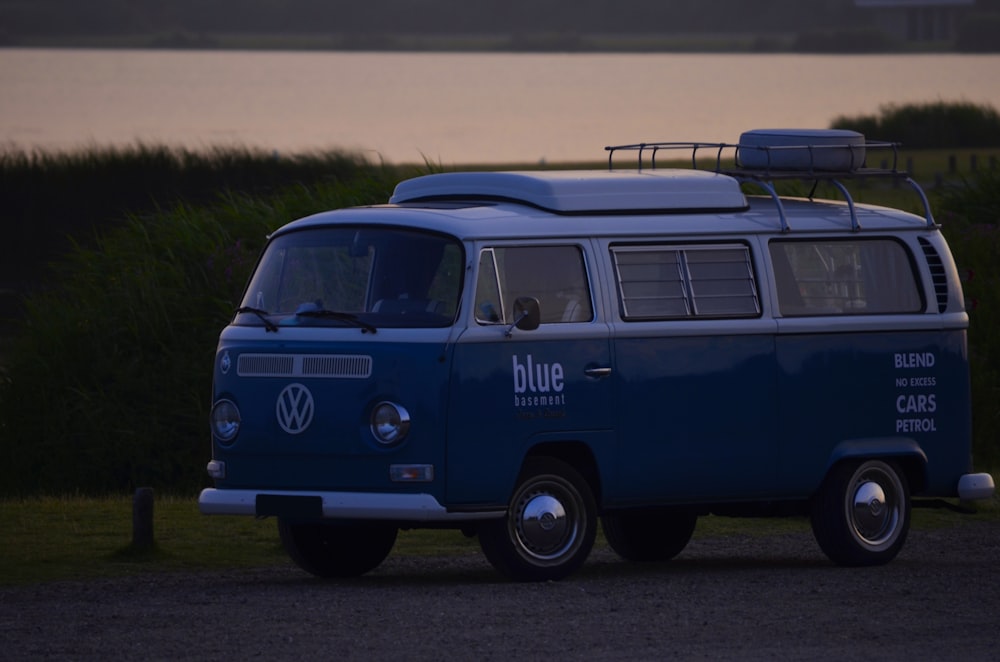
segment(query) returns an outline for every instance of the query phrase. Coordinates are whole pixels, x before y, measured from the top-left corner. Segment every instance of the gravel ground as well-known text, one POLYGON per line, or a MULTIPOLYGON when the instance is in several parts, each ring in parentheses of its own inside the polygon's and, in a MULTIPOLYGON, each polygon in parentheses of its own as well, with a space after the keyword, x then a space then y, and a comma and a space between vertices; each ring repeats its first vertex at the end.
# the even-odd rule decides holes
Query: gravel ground
POLYGON ((608 550, 596 549, 581 572, 561 582, 519 584, 503 582, 480 554, 440 557, 390 557, 378 570, 358 580, 322 582, 290 566, 208 573, 149 574, 137 577, 0 588, 0 660, 444 660, 560 660, 769 659, 996 660, 1000 651, 1000 522, 959 522, 954 528, 913 532, 896 561, 879 568, 844 569, 830 565, 809 534, 695 539, 673 563, 654 565, 625 564, 608 550))

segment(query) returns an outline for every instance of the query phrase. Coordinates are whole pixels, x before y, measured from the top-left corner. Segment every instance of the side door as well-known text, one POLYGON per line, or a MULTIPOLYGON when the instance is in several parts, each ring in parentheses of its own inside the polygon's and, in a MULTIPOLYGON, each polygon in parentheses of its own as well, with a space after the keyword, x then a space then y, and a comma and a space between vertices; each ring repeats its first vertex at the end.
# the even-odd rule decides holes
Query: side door
POLYGON ((466 311, 468 326, 456 342, 450 391, 446 489, 449 505, 469 508, 506 503, 526 452, 535 445, 549 443, 589 448, 599 463, 612 451, 613 404, 609 326, 599 313, 604 308, 597 266, 589 241, 533 242, 483 242, 478 244, 471 282, 475 291, 464 299, 474 309, 466 311), (540 324, 534 331, 516 328, 514 302, 520 297, 532 297, 539 302, 540 324))
POLYGON ((757 241, 734 239, 678 242, 606 243, 618 296, 614 329, 615 376, 618 392, 619 470, 604 491, 610 504, 624 505, 660 502, 685 502, 750 498, 768 493, 773 487, 776 470, 776 372, 774 350, 775 321, 767 314, 767 302, 760 294, 767 291, 757 241))

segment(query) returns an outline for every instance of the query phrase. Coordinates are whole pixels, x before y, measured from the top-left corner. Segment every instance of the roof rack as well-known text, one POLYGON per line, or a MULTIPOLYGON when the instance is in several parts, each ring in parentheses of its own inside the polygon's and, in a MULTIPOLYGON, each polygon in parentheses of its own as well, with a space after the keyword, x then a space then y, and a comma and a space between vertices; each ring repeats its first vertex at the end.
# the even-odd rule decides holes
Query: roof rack
POLYGON ((615 169, 615 152, 637 152, 637 164, 639 170, 648 167, 655 170, 660 152, 687 153, 685 158, 672 158, 673 162, 690 159, 691 169, 709 171, 730 176, 740 182, 760 187, 771 197, 777 208, 783 233, 790 231, 782 202, 773 182, 781 180, 813 181, 813 187, 808 196, 811 200, 820 182, 827 182, 837 188, 844 197, 850 212, 852 231, 861 231, 852 196, 840 179, 884 178, 904 181, 914 189, 920 198, 928 228, 937 228, 927 196, 919 184, 904 170, 899 169, 899 143, 864 140, 863 136, 853 132, 765 130, 742 134, 740 143, 686 142, 653 142, 607 146, 609 171, 615 169), (865 165, 873 153, 891 153, 891 166, 871 169, 865 165), (842 134, 852 134, 861 140, 845 141, 842 134), (776 137, 775 142, 784 144, 766 144, 776 137), (788 144, 790 139, 799 143, 788 144))

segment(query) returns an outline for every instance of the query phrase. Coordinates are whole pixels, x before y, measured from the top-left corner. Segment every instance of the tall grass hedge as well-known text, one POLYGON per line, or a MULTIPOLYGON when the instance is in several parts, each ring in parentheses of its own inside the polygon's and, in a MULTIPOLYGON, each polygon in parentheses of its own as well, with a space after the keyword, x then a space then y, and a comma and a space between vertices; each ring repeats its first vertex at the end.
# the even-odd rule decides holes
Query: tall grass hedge
POLYGON ((989 170, 959 184, 946 189, 936 197, 937 205, 936 218, 941 224, 964 280, 963 286, 969 309, 969 354, 971 370, 974 443, 974 456, 981 467, 1000 469, 1000 170, 989 170))
POLYGON ((329 208, 386 201, 396 178, 388 172, 359 166, 345 181, 291 187, 267 196, 228 192, 211 205, 180 204, 152 213, 130 216, 87 246, 77 246, 63 260, 53 285, 29 296, 21 329, 7 355, 0 385, 0 494, 120 493, 145 484, 173 493, 194 491, 205 482, 204 466, 211 453, 207 428, 212 364, 219 331, 228 321, 267 233, 288 220, 329 208))
POLYGON ((359 160, 354 154, 339 152, 285 154, 238 146, 218 146, 201 150, 140 143, 122 146, 95 147, 72 151, 0 150, 0 198, 3 202, 4 241, 0 242, 0 285, 20 290, 44 277, 44 265, 62 255, 71 246, 71 240, 86 245, 115 222, 124 219, 127 212, 139 213, 172 206, 181 200, 189 204, 210 204, 223 190, 268 193, 296 183, 342 180, 354 176, 359 160))
POLYGON ((889 140, 900 143, 908 149, 965 148, 983 148, 1000 146, 1000 113, 990 105, 967 102, 952 102, 938 101, 934 102, 900 105, 890 104, 882 106, 877 115, 843 116, 835 118, 831 124, 832 128, 856 130, 873 140, 889 140))

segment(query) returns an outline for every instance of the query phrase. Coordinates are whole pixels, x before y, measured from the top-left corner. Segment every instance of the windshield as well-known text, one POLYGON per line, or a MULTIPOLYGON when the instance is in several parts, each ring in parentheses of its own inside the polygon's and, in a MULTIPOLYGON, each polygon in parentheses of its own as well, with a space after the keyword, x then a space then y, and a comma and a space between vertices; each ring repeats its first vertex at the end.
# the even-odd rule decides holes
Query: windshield
POLYGON ((392 327, 441 327, 450 325, 455 318, 462 282, 463 253, 459 241, 440 235, 393 228, 340 227, 302 230, 277 237, 268 244, 247 289, 234 323, 239 325, 262 326, 270 325, 392 327))

